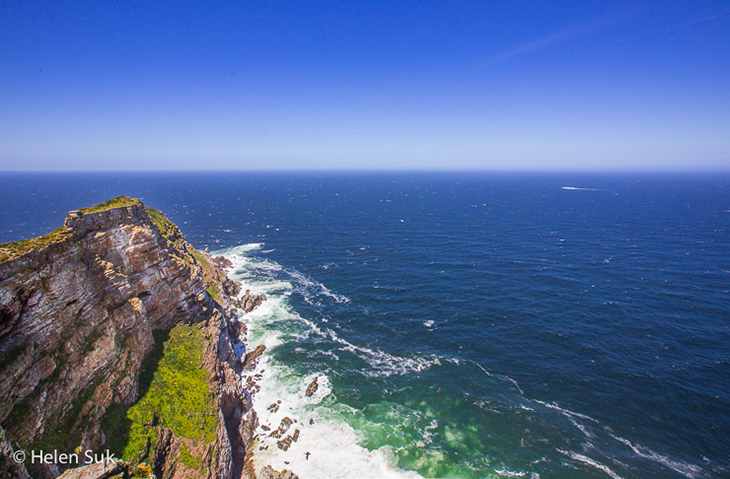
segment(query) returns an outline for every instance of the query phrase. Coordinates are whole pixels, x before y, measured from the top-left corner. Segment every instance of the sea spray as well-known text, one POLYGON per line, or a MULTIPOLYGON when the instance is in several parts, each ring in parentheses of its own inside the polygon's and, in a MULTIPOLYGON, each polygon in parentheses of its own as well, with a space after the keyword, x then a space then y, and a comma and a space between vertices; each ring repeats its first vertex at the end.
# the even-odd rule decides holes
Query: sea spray
MULTIPOLYGON (((485 432, 474 423, 483 411, 472 399, 441 390, 439 378, 489 374, 480 366, 471 368, 458 360, 430 355, 397 356, 381 350, 355 344, 341 337, 324 317, 304 318, 290 306, 291 294, 299 294, 306 304, 321 306, 327 300, 342 304, 341 297, 313 279, 259 256, 261 244, 252 244, 219 251, 233 263, 229 276, 254 293, 266 293, 268 300, 243 318, 248 330, 246 341, 250 350, 262 344, 268 349, 255 370, 244 374, 256 379, 257 387, 253 395, 261 426, 258 431, 260 442, 255 445, 254 463, 258 469, 269 463, 276 469, 291 469, 303 478, 387 477, 461 477, 466 478, 501 477, 506 469, 496 469, 490 454, 503 439, 485 440, 485 432), (306 388, 316 376, 320 387, 308 398, 306 388), (279 441, 296 433, 297 441, 289 440, 285 451, 279 448, 279 441), (283 423, 287 431, 280 437, 271 436, 283 423), (335 379, 341 390, 331 384, 335 379)), ((512 379, 495 376, 489 380, 493 391, 511 398, 516 388, 512 379)))
POLYGON ((539 477, 560 467, 580 468, 582 473, 624 477, 619 470, 627 467, 616 458, 636 458, 658 464, 689 478, 707 477, 703 470, 693 465, 671 460, 633 444, 629 447, 596 419, 541 400, 526 397, 522 387, 511 377, 491 372, 475 361, 430 354, 395 354, 348 339, 338 323, 329 320, 325 311, 348 304, 349 300, 310 277, 261 256, 261 243, 236 247, 219 252, 234 263, 229 275, 254 293, 265 293, 269 300, 243 318, 248 330, 246 342, 250 349, 263 344, 268 348, 254 371, 246 372, 258 385, 252 393, 261 425, 253 459, 258 470, 267 463, 278 469, 290 469, 302 477, 425 477, 539 477), (305 318, 291 304, 296 297, 313 308, 305 318), (305 392, 316 376, 318 388, 310 397, 305 392), (276 429, 287 429, 277 438, 276 429))
MULTIPOLYGON (((360 412, 338 402, 325 370, 303 376, 270 353, 287 341, 291 341, 305 333, 312 333, 315 325, 299 316, 288 304, 287 299, 294 287, 289 283, 261 273, 283 270, 271 262, 251 259, 246 253, 261 248, 257 243, 218 252, 234 262, 230 276, 243 284, 243 288, 267 295, 268 301, 244 318, 248 329, 247 341, 250 348, 263 344, 268 351, 253 371, 247 372, 245 376, 258 376, 259 390, 254 392, 254 403, 258 413, 260 424, 254 460, 257 469, 269 463, 277 470, 291 469, 303 479, 320 477, 337 478, 355 477, 362 478, 417 478, 422 476, 412 471, 404 471, 395 466, 394 452, 386 446, 370 450, 358 444, 364 439, 342 416, 357 416, 360 412), (280 438, 272 436, 281 424, 291 422, 286 431, 289 436, 296 434, 296 441, 291 441, 285 449, 278 447, 280 438), (307 385, 316 377, 318 389, 309 397, 306 393, 307 385)), ((298 273, 292 276, 300 283, 296 286, 300 291, 307 287, 339 302, 347 300, 336 294, 298 273)))

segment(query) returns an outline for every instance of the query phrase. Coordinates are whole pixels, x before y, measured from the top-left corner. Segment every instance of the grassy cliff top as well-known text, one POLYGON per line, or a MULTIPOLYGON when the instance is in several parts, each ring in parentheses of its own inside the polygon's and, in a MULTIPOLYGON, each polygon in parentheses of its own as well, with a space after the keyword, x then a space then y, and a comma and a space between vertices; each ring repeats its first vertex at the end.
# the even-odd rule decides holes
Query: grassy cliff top
POLYGON ((0 244, 0 263, 15 258, 35 249, 42 249, 54 243, 62 241, 71 235, 71 229, 65 226, 62 226, 45 235, 35 238, 28 239, 0 244))
MULTIPOLYGON (((34 250, 40 250, 54 243, 62 241, 71 235, 72 229, 65 226, 62 226, 49 233, 40 237, 5 243, 0 244, 0 263, 13 259, 34 250)), ((141 206, 142 202, 138 199, 125 196, 120 196, 98 204, 91 207, 81 209, 75 212, 77 216, 117 208, 132 206, 141 206)), ((177 229, 175 225, 166 218, 158 210, 153 210, 157 219, 153 218, 150 207, 147 211, 163 233, 171 229, 166 223, 177 229), (165 224, 168 229, 164 230, 161 224, 165 224)))
POLYGON ((178 245, 183 241, 183 237, 176 224, 169 220, 163 213, 156 209, 149 207, 144 207, 147 213, 152 222, 156 224, 159 230, 161 235, 177 245, 178 245))
MULTIPOLYGON (((190 245, 185 245, 185 239, 176 224, 171 221, 159 210, 144 206, 145 210, 149 218, 158 228, 161 235, 169 241, 179 250, 181 259, 192 265, 197 262, 202 271, 206 291, 216 300, 220 302, 220 290, 219 286, 223 279, 215 266, 211 264, 209 256, 198 251, 190 245)), ((63 225, 48 234, 35 238, 0 244, 0 263, 17 258, 33 250, 41 250, 55 243, 63 241, 72 235, 72 228, 63 225)), ((76 218, 89 214, 120 208, 135 206, 143 206, 142 202, 138 199, 125 196, 120 196, 87 208, 83 208, 69 213, 69 217, 76 218)))
POLYGON ((125 196, 120 196, 101 203, 99 203, 91 207, 85 208, 78 210, 79 213, 84 214, 94 213, 111 209, 132 206, 141 206, 142 202, 138 199, 125 196))

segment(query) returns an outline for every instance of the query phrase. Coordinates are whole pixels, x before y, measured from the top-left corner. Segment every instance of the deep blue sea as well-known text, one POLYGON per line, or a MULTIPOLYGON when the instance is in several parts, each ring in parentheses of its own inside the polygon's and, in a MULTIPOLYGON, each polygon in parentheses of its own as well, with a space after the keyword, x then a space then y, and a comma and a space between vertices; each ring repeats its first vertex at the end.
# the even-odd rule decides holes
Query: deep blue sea
POLYGON ((258 462, 291 469, 302 477, 394 477, 657 478, 730 478, 730 174, 308 173, 107 173, 103 174, 0 174, 0 242, 45 234, 63 223, 66 212, 120 195, 134 196, 165 213, 195 246, 224 254, 236 263, 230 274, 256 293, 265 292, 270 299, 247 317, 249 348, 267 344, 260 390, 254 396, 262 423, 276 427, 283 414, 298 420, 303 435, 286 453, 274 447, 256 452, 258 462), (302 394, 315 375, 320 387, 311 398, 302 394), (277 413, 265 409, 277 400, 283 401, 277 413))

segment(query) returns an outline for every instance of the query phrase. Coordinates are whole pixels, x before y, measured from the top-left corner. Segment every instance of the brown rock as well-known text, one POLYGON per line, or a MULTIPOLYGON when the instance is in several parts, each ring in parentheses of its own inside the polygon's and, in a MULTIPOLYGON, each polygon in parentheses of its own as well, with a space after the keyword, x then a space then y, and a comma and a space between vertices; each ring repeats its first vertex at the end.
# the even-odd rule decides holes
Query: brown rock
POLYGON ((307 397, 311 397, 318 389, 318 377, 315 377, 313 381, 311 382, 307 388, 305 393, 307 397))
POLYGON ((259 345, 252 351, 246 353, 242 369, 250 371, 255 369, 256 365, 261 354, 265 351, 266 347, 265 345, 259 345))
POLYGON ((297 475, 290 471, 286 470, 282 470, 281 472, 274 470, 271 466, 267 465, 262 468, 257 475, 258 479, 299 479, 297 475))
POLYGON ((242 322, 237 319, 239 318, 233 318, 230 323, 229 328, 229 335, 235 340, 242 336, 245 336, 247 333, 247 329, 246 325, 242 322))
MULTIPOLYGON (((249 450, 253 444, 257 418, 237 372, 230 333, 237 331, 228 312, 233 310, 227 292, 236 290, 236 283, 227 281, 218 261, 213 261, 205 254, 199 262, 193 254, 198 254, 171 223, 160 230, 140 201, 127 206, 88 213, 80 211, 66 218, 67 233, 54 241, 0 263, 0 423, 4 444, 0 449, 0 470, 11 459, 6 455, 44 438, 44 432, 67 428, 62 437, 74 447, 97 448, 107 439, 99 424, 109 405, 134 403, 139 397, 139 375, 142 362, 154 344, 152 331, 167 330, 181 322, 198 325, 205 337, 203 367, 212 375, 209 383, 217 411, 215 440, 187 446, 200 455, 210 477, 252 477, 249 450), (221 294, 215 303, 205 288, 215 284, 221 294)), ((179 461, 179 445, 188 439, 176 437, 174 433, 153 423, 149 427, 159 427, 157 443, 145 455, 155 463, 156 477, 176 479, 191 472, 179 461)), ((37 479, 57 477, 55 464, 32 474, 37 479)), ((64 477, 95 478, 78 474, 95 474, 93 467, 69 472, 64 477)), ((9 477, 29 477, 22 465, 9 477)), ((247 358, 252 365, 263 349, 247 358)))
POLYGON ((239 299, 236 302, 237 307, 245 312, 251 312, 264 301, 267 299, 265 294, 261 294, 257 295, 251 294, 250 290, 246 290, 245 294, 239 299))
POLYGON ((124 472, 125 468, 120 465, 116 462, 108 463, 103 462, 101 463, 93 464, 68 470, 58 478, 61 479, 109 479, 124 472))
MULTIPOLYGON (((220 269, 231 268, 233 267, 233 263, 228 259, 221 255, 214 258, 214 260, 220 269)), ((239 284, 239 292, 240 290, 240 282, 239 284)))
MULTIPOLYGON (((233 297, 237 296, 240 292, 242 288, 241 283, 226 278, 223 282, 223 287, 226 292, 228 296, 233 297)), ((219 257, 222 258, 224 257, 219 257)))
POLYGON ((293 422, 289 417, 284 417, 281 421, 281 422, 278 429, 281 435, 285 434, 293 422))

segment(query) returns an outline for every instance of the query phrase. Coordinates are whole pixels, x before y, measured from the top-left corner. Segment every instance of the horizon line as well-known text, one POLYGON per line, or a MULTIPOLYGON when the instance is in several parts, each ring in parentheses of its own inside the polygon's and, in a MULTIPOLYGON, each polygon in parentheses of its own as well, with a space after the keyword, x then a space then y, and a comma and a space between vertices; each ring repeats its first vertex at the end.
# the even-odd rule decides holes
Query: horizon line
POLYGON ((313 173, 350 173, 354 174, 371 173, 434 173, 489 173, 520 174, 543 173, 599 173, 616 174, 649 173, 730 173, 730 166, 726 167, 680 167, 610 168, 517 168, 513 169, 489 168, 411 168, 389 169, 321 168, 292 168, 288 169, 278 168, 266 169, 262 168, 250 169, 223 168, 219 169, 204 169, 200 168, 180 169, 26 169, 0 169, 0 175, 7 174, 91 174, 114 173, 149 173, 153 174, 168 173, 178 174, 185 173, 206 173, 210 174, 223 173, 300 173, 304 174, 313 173))

